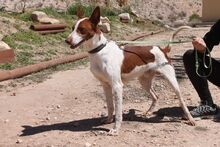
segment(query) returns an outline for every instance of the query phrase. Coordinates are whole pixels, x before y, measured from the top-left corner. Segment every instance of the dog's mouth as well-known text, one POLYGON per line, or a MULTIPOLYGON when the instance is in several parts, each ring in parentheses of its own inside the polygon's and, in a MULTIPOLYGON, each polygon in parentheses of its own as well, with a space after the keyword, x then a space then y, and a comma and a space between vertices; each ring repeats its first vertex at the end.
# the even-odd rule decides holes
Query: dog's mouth
POLYGON ((79 42, 79 43, 75 45, 71 45, 70 48, 73 49, 74 49, 81 45, 85 40, 84 38, 83 40, 79 42))

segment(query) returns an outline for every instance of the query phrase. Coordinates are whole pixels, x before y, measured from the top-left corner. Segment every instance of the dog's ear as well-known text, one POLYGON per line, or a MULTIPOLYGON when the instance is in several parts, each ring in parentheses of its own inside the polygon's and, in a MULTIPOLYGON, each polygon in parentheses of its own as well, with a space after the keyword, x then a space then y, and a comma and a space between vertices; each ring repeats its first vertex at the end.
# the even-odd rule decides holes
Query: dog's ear
POLYGON ((92 14, 89 19, 92 23, 93 25, 94 23, 95 28, 97 26, 100 21, 100 8, 98 5, 94 10, 92 14))
POLYGON ((169 45, 167 46, 166 47, 162 49, 164 53, 169 53, 171 51, 171 47, 169 45))
POLYGON ((77 7, 77 11, 76 14, 78 17, 78 19, 80 19, 84 17, 84 12, 81 6, 80 5, 77 7))

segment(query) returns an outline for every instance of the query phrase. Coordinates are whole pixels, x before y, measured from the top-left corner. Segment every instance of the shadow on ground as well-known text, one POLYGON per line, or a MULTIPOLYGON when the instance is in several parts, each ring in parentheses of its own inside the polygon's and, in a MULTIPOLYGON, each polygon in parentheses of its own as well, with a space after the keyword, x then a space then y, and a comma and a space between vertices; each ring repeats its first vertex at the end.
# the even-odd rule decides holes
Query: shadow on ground
MULTIPOLYGON (((22 134, 19 136, 27 136, 50 131, 57 130, 65 131, 66 130, 75 132, 88 131, 104 131, 108 132, 109 130, 110 129, 103 128, 102 125, 101 120, 105 118, 103 117, 99 117, 97 118, 93 118, 78 120, 73 121, 69 122, 52 124, 50 125, 30 126, 27 125, 23 126, 22 134)), ((182 118, 183 114, 182 108, 178 107, 170 107, 168 108, 163 108, 156 111, 152 117, 144 117, 146 116, 136 114, 134 109, 130 109, 128 113, 127 114, 123 114, 123 121, 133 121, 151 123, 155 123, 180 122, 182 118), (162 119, 166 116, 167 117, 175 118, 174 119, 164 120, 162 119)))

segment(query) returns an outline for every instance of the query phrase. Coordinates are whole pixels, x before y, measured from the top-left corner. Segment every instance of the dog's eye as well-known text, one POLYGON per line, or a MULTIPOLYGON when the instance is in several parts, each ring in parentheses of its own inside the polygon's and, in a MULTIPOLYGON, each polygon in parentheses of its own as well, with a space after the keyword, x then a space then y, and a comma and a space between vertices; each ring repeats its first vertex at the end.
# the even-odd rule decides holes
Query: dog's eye
POLYGON ((86 34, 86 29, 84 28, 78 28, 79 33, 83 35, 86 34))

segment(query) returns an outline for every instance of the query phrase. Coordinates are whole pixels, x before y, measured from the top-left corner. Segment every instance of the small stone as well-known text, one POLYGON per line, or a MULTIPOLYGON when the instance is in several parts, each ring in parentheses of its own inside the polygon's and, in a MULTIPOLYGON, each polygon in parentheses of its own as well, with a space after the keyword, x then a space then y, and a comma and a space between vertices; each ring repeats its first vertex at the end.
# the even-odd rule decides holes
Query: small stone
POLYGON ((123 13, 119 15, 120 19, 120 21, 124 23, 128 23, 130 20, 131 19, 129 13, 123 13))
POLYGON ((50 117, 46 117, 46 120, 50 120, 50 117))
POLYGON ((59 105, 56 106, 58 109, 62 107, 59 105))
POLYGON ((101 112, 101 117, 105 117, 107 115, 104 111, 102 114, 101 112))
POLYGON ((85 147, 91 147, 91 144, 87 142, 86 144, 85 142, 85 147))
POLYGON ((9 119, 7 119, 3 122, 6 123, 10 122, 9 121, 9 119))
POLYGON ((207 127, 197 126, 196 125, 195 130, 200 131, 208 131, 209 129, 207 127))
POLYGON ((140 103, 140 100, 135 100, 135 103, 140 103))
POLYGON ((141 132, 149 132, 147 131, 149 130, 145 129, 141 132))
POLYGON ((12 93, 11 96, 16 96, 16 93, 12 93))
POLYGON ((56 24, 60 23, 60 21, 56 19, 48 17, 46 13, 39 11, 34 11, 33 13, 32 11, 31 18, 34 22, 35 21, 46 24, 56 24))
POLYGON ((163 119, 163 121, 170 121, 170 118, 165 116, 163 119))
POLYGON ((54 120, 57 120, 57 117, 54 117, 54 120))
POLYGON ((153 138, 158 137, 158 135, 151 135, 149 136, 153 138))
POLYGON ((110 24, 108 23, 103 23, 99 25, 100 30, 104 33, 109 33, 111 31, 110 24))
POLYGON ((3 49, 11 49, 9 46, 9 45, 2 41, 0 41, 0 48, 3 49))
POLYGON ((110 23, 110 19, 109 21, 108 17, 102 17, 101 15, 100 19, 101 23, 110 23))
POLYGON ((19 139, 17 139, 16 143, 19 144, 23 142, 23 140, 19 139))

